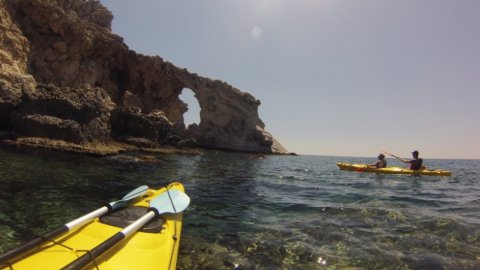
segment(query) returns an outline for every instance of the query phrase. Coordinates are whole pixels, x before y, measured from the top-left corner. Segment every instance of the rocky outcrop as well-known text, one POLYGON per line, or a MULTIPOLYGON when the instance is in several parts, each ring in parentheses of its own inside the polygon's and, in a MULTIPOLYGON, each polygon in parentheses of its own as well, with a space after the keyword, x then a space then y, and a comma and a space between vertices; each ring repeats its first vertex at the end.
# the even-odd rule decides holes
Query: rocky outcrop
POLYGON ((156 144, 174 144, 243 151, 270 153, 286 153, 285 149, 265 130, 265 126, 257 114, 260 102, 251 95, 223 82, 206 78, 177 67, 157 56, 146 56, 130 50, 120 37, 111 32, 112 15, 99 1, 85 0, 0 0, 0 130, 13 132, 18 137, 40 137, 58 139, 81 144, 91 142, 125 138, 130 136, 144 138, 156 144), (182 117, 188 107, 178 97, 185 87, 193 91, 200 105, 200 124, 186 128, 182 117))
POLYGON ((183 83, 186 88, 192 89, 200 105, 200 122, 198 127, 192 127, 193 130, 187 130, 188 136, 197 139, 200 144, 205 147, 214 147, 255 152, 265 152, 273 146, 273 138, 269 133, 264 130, 265 126, 258 115, 258 108, 260 101, 256 100, 252 95, 242 92, 223 82, 192 76, 190 76, 186 72, 173 74, 177 79, 183 83))
POLYGON ((111 102, 110 98, 102 88, 94 87, 73 88, 65 87, 60 88, 53 85, 38 85, 35 92, 25 91, 21 102, 11 114, 12 126, 16 136, 25 137, 42 137, 78 143, 85 143, 97 141, 108 141, 110 138, 110 111, 114 108, 114 104, 111 102))
POLYGON ((23 91, 35 89, 36 83, 33 77, 27 73, 29 50, 30 48, 28 40, 23 34, 21 30, 13 21, 8 11, 6 2, 3 0, 0 3, 0 129, 7 129, 11 128, 11 123, 9 116, 13 110, 21 101, 23 91))
POLYGON ((162 111, 153 111, 146 115, 142 113, 138 107, 121 107, 113 110, 111 118, 112 130, 112 137, 115 139, 124 140, 130 138, 143 138, 147 139, 155 144, 162 145, 166 143, 167 137, 171 132, 173 125, 168 119, 162 111))

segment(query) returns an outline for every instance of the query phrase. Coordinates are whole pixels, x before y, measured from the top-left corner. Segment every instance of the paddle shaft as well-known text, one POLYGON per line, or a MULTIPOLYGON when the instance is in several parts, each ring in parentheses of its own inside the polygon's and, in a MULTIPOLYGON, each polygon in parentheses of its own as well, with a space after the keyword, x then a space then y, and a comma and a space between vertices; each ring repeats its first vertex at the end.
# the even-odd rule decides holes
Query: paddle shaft
POLYGON ((403 162, 405 162, 405 160, 399 157, 388 152, 383 151, 385 152, 384 153, 393 157, 402 161, 403 162))
POLYGON ((177 190, 167 190, 157 197, 150 201, 150 208, 146 214, 122 230, 106 240, 61 269, 64 270, 69 270, 80 269, 94 262, 96 258, 97 258, 124 239, 138 230, 156 216, 166 213, 180 213, 189 206, 190 199, 184 192, 177 190))
POLYGON ((63 225, 63 226, 56 229, 48 233, 41 237, 37 237, 30 241, 18 247, 8 251, 0 255, 0 263, 7 262, 12 259, 38 247, 47 242, 54 239, 59 236, 70 231, 72 229, 80 226, 99 216, 103 215, 109 211, 109 207, 105 206, 100 208, 70 222, 63 225))
POLYGON ((62 270, 76 270, 81 269, 91 263, 97 258, 121 241, 129 236, 135 232, 155 217, 158 213, 155 208, 150 210, 150 211, 139 219, 111 237, 94 248, 89 252, 84 254, 69 264, 62 268, 62 270))
POLYGON ((47 242, 52 240, 64 234, 89 222, 94 219, 103 215, 114 209, 121 207, 130 200, 142 195, 148 190, 147 186, 143 185, 133 190, 123 197, 121 200, 109 203, 105 206, 91 212, 85 215, 63 225, 63 226, 48 233, 43 236, 34 238, 34 239, 18 247, 8 251, 0 255, 0 263, 6 263, 11 260, 32 250, 35 248, 40 246, 47 242))

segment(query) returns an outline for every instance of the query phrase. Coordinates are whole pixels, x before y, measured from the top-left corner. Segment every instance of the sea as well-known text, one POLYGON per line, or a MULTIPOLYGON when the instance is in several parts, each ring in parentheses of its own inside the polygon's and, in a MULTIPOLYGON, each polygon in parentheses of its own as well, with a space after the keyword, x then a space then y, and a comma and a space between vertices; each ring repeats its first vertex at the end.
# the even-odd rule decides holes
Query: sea
MULTIPOLYGON (((424 165, 432 169, 447 169, 452 171, 452 176, 425 176, 391 175, 344 171, 338 169, 336 162, 368 163, 375 159, 376 153, 370 157, 349 157, 304 155, 294 156, 246 154, 215 151, 207 151, 200 155, 126 153, 117 156, 94 157, 39 151, 15 151, 0 148, 0 253, 5 251, 100 207, 106 202, 118 199, 139 185, 161 187, 175 181, 182 182, 192 202, 184 212, 177 269, 423 269, 480 269, 480 160, 440 159, 424 159, 424 165), (137 157, 151 154, 148 159, 137 157)), ((389 165, 405 166, 392 159, 388 159, 389 165)))

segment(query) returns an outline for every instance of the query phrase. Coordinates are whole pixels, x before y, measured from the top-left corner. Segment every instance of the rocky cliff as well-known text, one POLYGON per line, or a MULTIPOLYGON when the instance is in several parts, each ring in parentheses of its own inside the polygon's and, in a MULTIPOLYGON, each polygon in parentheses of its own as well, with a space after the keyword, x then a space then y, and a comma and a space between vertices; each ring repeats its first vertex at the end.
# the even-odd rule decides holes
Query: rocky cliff
POLYGON ((286 153, 285 149, 265 130, 265 126, 257 114, 260 101, 222 81, 206 78, 177 67, 157 56, 146 56, 130 50, 120 37, 111 32, 112 14, 99 1, 81 0, 0 0, 0 129, 4 133, 12 134, 15 139, 30 137, 54 139, 81 145, 94 142, 127 141, 132 138, 139 138, 157 145, 189 146, 266 153, 286 153), (185 127, 183 116, 188 106, 178 98, 185 87, 194 92, 200 106, 200 124, 185 127))

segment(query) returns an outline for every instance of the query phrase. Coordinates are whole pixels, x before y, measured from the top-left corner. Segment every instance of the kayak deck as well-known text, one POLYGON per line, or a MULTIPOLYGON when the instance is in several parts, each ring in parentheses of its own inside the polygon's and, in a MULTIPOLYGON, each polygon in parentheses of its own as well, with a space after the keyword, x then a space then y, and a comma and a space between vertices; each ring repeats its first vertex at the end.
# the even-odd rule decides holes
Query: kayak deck
MULTIPOLYGON (((164 192, 168 189, 174 189, 184 192, 184 188, 182 184, 175 182, 158 190, 150 189, 141 197, 136 199, 130 206, 98 218, 74 231, 51 240, 28 254, 9 263, 0 265, 0 269, 60 269, 76 259, 118 232, 124 227, 135 221, 139 216, 148 211, 150 201, 164 192), (114 225, 116 218, 121 223, 119 227, 114 225)), ((95 269, 95 263, 101 270, 120 269, 176 269, 176 265, 182 224, 182 213, 164 214, 150 222, 141 230, 114 246, 84 269, 95 269)))
POLYGON ((378 173, 389 174, 400 174, 421 175, 444 176, 451 176, 451 171, 445 170, 426 170, 428 169, 420 170, 412 170, 407 168, 397 167, 376 168, 365 164, 340 163, 339 163, 336 163, 340 170, 352 171, 361 172, 378 173))

